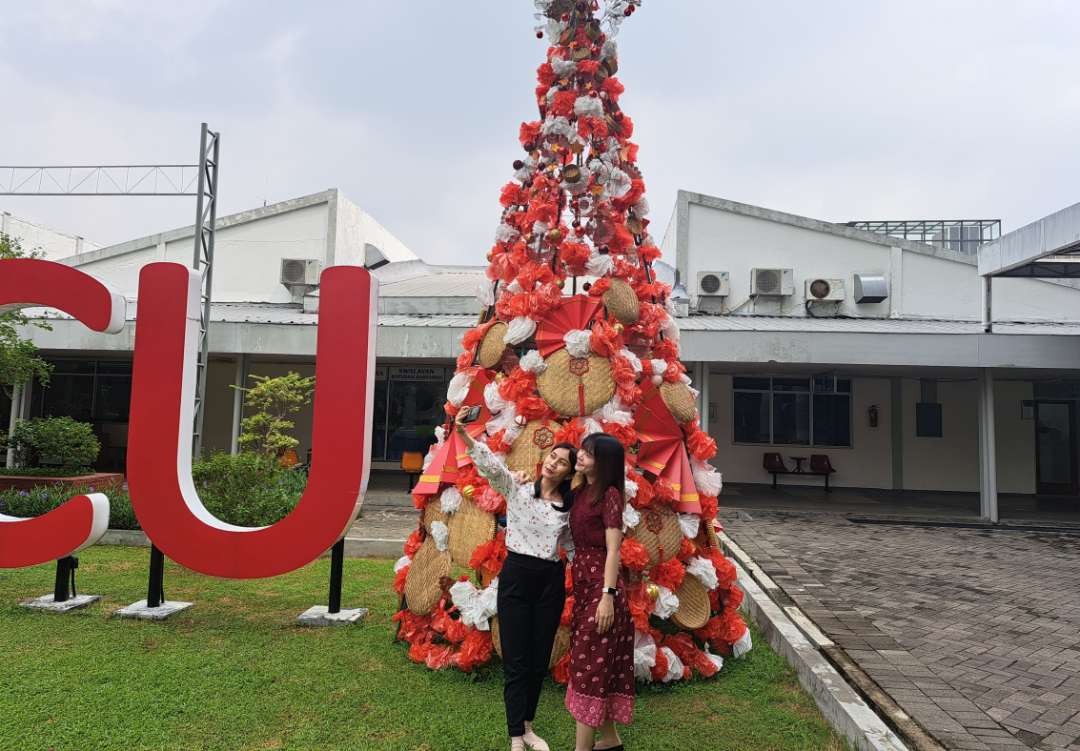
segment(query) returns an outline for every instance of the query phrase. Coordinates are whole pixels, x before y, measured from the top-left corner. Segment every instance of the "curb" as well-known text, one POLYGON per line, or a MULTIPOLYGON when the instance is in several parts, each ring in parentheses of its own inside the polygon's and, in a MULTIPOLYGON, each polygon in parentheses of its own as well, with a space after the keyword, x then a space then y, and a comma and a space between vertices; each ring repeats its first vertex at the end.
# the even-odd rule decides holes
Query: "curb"
MULTIPOLYGON (((741 607, 747 613, 775 651, 783 656, 796 671, 800 683, 813 697, 817 705, 831 725, 861 751, 908 751, 908 747, 864 701, 836 670, 814 643, 810 641, 781 608, 766 593, 743 567, 740 561, 736 559, 735 564, 738 575, 738 582, 746 596, 741 607)), ((724 534, 721 539, 726 547, 737 547, 724 534)))
MULTIPOLYGON (((402 555, 402 551, 406 539, 361 538, 345 537, 345 558, 385 558, 396 559, 402 555)), ((107 545, 149 547, 150 542, 147 536, 140 530, 113 530, 109 529, 96 544, 107 545)))

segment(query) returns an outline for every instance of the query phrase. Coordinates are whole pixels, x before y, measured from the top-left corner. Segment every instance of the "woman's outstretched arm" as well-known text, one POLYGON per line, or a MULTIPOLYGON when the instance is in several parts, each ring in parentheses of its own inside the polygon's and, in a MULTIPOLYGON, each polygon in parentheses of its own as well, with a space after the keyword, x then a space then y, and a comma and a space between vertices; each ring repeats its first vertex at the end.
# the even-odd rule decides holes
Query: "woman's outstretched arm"
POLYGON ((465 428, 463 424, 459 422, 457 428, 459 434, 466 445, 479 474, 485 478, 497 492, 505 498, 508 503, 512 503, 515 499, 518 487, 518 483, 513 474, 505 464, 491 450, 485 443, 475 441, 465 428))

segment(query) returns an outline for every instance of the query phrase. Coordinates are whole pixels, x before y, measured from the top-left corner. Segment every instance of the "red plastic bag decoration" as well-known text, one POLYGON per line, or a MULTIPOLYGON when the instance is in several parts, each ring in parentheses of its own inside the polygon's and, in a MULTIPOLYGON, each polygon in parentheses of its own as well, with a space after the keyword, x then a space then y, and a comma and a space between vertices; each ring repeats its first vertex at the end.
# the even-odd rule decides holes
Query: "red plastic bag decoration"
POLYGON ((686 574, 685 566, 677 559, 673 558, 655 565, 650 572, 650 579, 657 584, 665 587, 674 592, 681 585, 686 574))
POLYGON ((640 572, 644 570, 648 564, 649 560, 649 556, 647 551, 640 541, 627 537, 622 541, 620 549, 620 558, 623 565, 628 568, 634 571, 640 572))

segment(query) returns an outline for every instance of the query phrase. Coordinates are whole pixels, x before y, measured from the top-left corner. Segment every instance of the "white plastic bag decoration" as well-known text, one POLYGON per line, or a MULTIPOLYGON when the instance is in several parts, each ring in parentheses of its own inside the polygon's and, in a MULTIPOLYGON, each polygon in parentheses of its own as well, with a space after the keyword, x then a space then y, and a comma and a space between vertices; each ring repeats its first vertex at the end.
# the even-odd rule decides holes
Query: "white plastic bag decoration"
POLYGON ((748 628, 744 633, 732 646, 733 654, 736 658, 740 658, 752 649, 752 638, 748 628))
POLYGON ((682 662, 669 647, 662 647, 661 649, 668 660, 669 670, 662 680, 665 683, 682 679, 684 672, 684 666, 682 662))
POLYGON ((526 372, 531 372, 538 375, 544 372, 547 366, 546 362, 541 354, 536 350, 530 350, 524 356, 520 358, 519 367, 526 372))
POLYGON ((408 556, 403 556, 395 562, 394 569, 395 574, 399 572, 403 569, 408 566, 412 564, 412 558, 408 556))
POLYGON ((691 464, 694 479, 700 493, 707 496, 714 497, 720 496, 723 486, 722 474, 713 467, 712 465, 693 458, 691 464))
POLYGON ((436 547, 440 552, 446 552, 448 549, 448 544, 449 530, 447 525, 440 521, 433 521, 431 527, 431 534, 435 541, 436 547))
POLYGON ((722 669, 724 661, 722 657, 718 655, 712 654, 707 645, 702 649, 705 655, 714 665, 718 671, 722 669))
POLYGON ((694 557, 689 560, 686 565, 686 572, 694 576, 710 591, 716 588, 719 584, 715 566, 710 560, 700 557, 694 557))
POLYGON ((451 600, 458 609, 464 625, 474 627, 481 631, 490 631, 490 620, 497 612, 498 577, 483 590, 478 590, 471 581, 460 581, 451 586, 450 591, 451 600))
POLYGON ((582 329, 568 331, 564 336, 564 340, 567 351, 571 357, 578 358, 584 358, 589 356, 590 352, 591 331, 582 329))
POLYGON ((636 498, 639 488, 638 484, 633 479, 625 478, 625 492, 627 500, 632 500, 636 498))
POLYGON ((442 493, 440 502, 443 513, 452 514, 459 509, 463 499, 458 489, 454 486, 449 486, 442 493))
POLYGON ((651 635, 636 630, 634 649, 634 668, 635 678, 639 681, 652 682, 652 669, 656 663, 657 648, 654 640, 651 635))
POLYGON ((695 514, 679 514, 678 522, 685 538, 693 539, 697 537, 700 529, 701 518, 695 514))
POLYGON ((640 523, 641 519, 640 513, 630 503, 626 503, 624 506, 622 518, 623 524, 623 531, 626 532, 634 528, 640 523))
POLYGON ((454 375, 448 386, 447 393, 447 399, 456 407, 460 407, 462 403, 467 396, 471 383, 471 375, 465 371, 461 371, 454 375))
POLYGON ((524 316, 519 316, 511 320, 504 338, 504 342, 511 345, 517 345, 531 337, 535 331, 537 326, 536 322, 532 319, 524 316))
POLYGON ((680 604, 678 596, 671 590, 661 585, 658 585, 659 595, 655 603, 654 614, 658 617, 666 620, 676 613, 680 604))

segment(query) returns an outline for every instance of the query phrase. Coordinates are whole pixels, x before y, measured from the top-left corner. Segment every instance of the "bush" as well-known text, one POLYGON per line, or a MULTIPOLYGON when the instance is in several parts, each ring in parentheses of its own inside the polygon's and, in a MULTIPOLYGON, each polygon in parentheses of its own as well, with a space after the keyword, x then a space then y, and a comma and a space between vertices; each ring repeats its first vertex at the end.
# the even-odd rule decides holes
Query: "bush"
POLYGON ((88 423, 79 422, 69 417, 52 417, 31 419, 18 423, 10 439, 10 444, 14 448, 17 463, 22 467, 58 466, 67 471, 88 470, 95 463, 100 452, 100 443, 88 423))
POLYGON ((109 528, 132 530, 139 528, 127 491, 123 488, 103 488, 42 485, 28 490, 9 490, 0 492, 0 513, 21 517, 37 517, 59 506, 75 495, 97 492, 103 492, 110 500, 110 515, 109 528))
MULTIPOLYGON (((220 453, 194 463, 192 474, 200 497, 208 510, 223 521, 240 526, 268 526, 280 520, 295 507, 306 485, 306 473, 280 468, 274 461, 255 454, 232 455, 220 453)), ((0 492, 0 513, 23 517, 34 517, 56 508, 72 496, 95 491, 93 487, 70 487, 41 485, 28 491, 12 490, 0 492)), ((110 529, 139 529, 126 485, 121 488, 97 489, 108 496, 110 503, 110 529)))
POLYGON ((295 507, 306 485, 307 478, 305 473, 281 468, 273 458, 253 453, 230 454, 218 453, 194 463, 192 475, 199 494, 208 510, 223 521, 242 526, 265 526, 277 522, 295 507))

